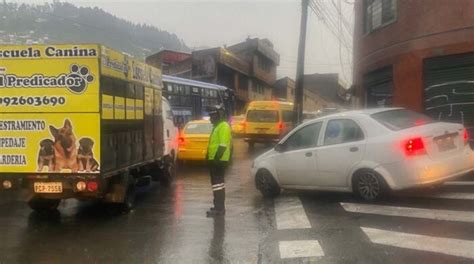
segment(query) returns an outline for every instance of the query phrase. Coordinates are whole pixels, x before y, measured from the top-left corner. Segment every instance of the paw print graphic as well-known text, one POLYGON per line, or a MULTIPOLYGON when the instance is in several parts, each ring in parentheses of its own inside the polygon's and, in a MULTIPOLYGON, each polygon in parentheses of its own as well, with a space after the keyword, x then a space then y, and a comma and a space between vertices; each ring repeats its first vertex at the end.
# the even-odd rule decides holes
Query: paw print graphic
POLYGON ((93 82, 94 78, 94 76, 90 74, 90 73, 89 69, 85 66, 79 66, 75 64, 74 64, 70 67, 71 72, 68 76, 71 80, 72 81, 68 81, 67 85, 70 90, 76 93, 83 93, 87 87, 88 83, 89 83, 93 82))

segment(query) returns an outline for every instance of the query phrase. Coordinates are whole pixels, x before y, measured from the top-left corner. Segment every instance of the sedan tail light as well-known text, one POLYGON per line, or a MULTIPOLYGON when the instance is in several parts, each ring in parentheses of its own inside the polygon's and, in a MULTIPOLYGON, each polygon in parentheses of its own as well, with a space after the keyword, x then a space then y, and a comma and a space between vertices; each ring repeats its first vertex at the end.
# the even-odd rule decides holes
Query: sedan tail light
POLYGON ((465 127, 463 133, 463 140, 465 145, 467 145, 469 141, 470 136, 468 131, 465 127))
POLYGON ((426 154, 426 151, 424 143, 422 139, 423 138, 418 137, 417 138, 413 138, 406 141, 405 146, 405 152, 407 156, 423 155, 426 154))

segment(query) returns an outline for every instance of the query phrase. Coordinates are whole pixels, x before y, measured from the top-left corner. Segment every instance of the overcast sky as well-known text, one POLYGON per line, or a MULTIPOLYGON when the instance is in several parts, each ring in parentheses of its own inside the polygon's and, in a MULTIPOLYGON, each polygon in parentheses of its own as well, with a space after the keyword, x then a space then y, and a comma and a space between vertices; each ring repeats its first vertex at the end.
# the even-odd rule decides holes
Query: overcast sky
MULTIPOLYGON (((281 55, 281 61, 278 70, 278 77, 295 77, 301 9, 301 0, 295 0, 189 0, 148 0, 126 1, 98 0, 94 1, 80 0, 68 0, 68 2, 81 6, 97 6, 117 16, 134 22, 151 24, 161 29, 174 33, 190 47, 211 47, 235 44, 244 40, 248 37, 268 38, 273 43, 276 50, 281 55)), ((339 46, 339 41, 310 9, 308 23, 305 74, 338 72, 341 79, 350 85, 351 79, 351 51, 344 45, 339 46)), ((337 7, 340 5, 345 20, 352 26, 353 20, 353 4, 348 0, 313 0, 332 13, 336 25, 331 29, 339 34, 338 23, 339 19, 337 7)), ((48 0, 17 0, 12 2, 42 3, 48 0)), ((346 41, 350 46, 353 40, 347 35, 346 41)))

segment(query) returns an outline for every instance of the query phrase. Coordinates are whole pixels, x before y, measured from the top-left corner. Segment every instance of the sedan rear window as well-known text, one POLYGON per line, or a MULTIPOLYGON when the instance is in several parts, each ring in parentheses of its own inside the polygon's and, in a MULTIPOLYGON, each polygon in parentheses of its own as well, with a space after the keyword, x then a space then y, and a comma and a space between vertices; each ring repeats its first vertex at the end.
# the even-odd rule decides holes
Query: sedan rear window
POLYGON ((409 128, 426 124, 435 122, 435 121, 426 115, 409 110, 405 109, 398 109, 396 110, 390 110, 377 113, 371 115, 371 117, 383 125, 390 129, 395 131, 409 128))
POLYGON ((249 110, 247 114, 247 121, 250 122, 270 123, 275 123, 279 121, 278 112, 279 111, 273 110, 249 110))
POLYGON ((213 128, 212 124, 188 124, 184 129, 184 133, 187 134, 209 134, 212 132, 212 128, 213 128))

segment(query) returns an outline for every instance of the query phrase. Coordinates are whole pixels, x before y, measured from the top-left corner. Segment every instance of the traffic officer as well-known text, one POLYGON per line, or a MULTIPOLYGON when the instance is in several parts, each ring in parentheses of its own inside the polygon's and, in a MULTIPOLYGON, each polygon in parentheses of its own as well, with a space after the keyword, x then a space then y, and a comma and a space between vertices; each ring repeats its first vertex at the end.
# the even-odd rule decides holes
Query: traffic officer
POLYGON ((231 129, 226 120, 226 114, 223 106, 215 106, 209 109, 210 120, 213 125, 213 129, 210 136, 207 154, 207 160, 209 165, 211 182, 214 200, 214 205, 207 213, 207 217, 211 217, 223 215, 225 214, 225 185, 224 180, 225 170, 229 162, 231 156, 232 140, 231 129))

